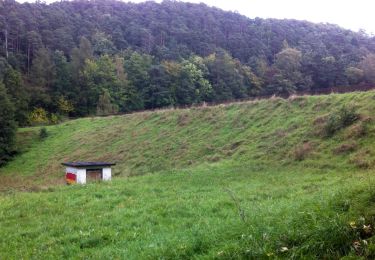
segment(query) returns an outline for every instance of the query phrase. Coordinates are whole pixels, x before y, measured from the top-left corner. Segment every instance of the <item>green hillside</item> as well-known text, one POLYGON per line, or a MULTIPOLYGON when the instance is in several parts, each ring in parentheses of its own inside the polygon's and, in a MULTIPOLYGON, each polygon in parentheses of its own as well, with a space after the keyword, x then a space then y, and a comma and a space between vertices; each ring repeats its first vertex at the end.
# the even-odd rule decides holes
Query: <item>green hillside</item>
POLYGON ((375 211, 375 177, 373 173, 375 153, 374 92, 323 96, 293 97, 286 99, 273 99, 181 110, 164 110, 101 118, 85 118, 47 127, 48 137, 44 139, 39 138, 39 128, 27 128, 19 130, 17 144, 20 154, 11 162, 0 170, 0 248, 0 259, 19 258, 120 258, 124 259, 229 258, 320 258, 338 259, 344 256, 360 256, 370 259, 375 256, 375 245, 372 240, 375 211), (103 160, 116 162, 115 177, 111 183, 90 184, 85 186, 71 186, 57 185, 63 183, 64 171, 61 162, 73 160, 103 160))

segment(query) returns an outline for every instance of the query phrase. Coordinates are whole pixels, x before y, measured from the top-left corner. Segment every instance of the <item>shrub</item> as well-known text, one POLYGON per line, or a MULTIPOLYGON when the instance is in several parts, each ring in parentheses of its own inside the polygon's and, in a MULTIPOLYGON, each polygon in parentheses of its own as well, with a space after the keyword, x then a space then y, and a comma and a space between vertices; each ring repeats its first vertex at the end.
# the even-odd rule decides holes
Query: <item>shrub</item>
POLYGON ((325 124, 323 132, 326 137, 333 136, 335 132, 339 130, 341 126, 340 126, 338 118, 334 115, 331 115, 327 120, 326 124, 325 124))
POLYGON ((48 133, 46 128, 44 127, 40 129, 39 134, 40 139, 42 139, 42 140, 47 138, 48 137, 48 133))
POLYGON ((29 123, 32 125, 39 125, 48 124, 49 122, 46 109, 40 108, 36 108, 30 113, 29 118, 29 123))
POLYGON ((58 124, 60 121, 59 116, 53 113, 51 113, 50 118, 50 120, 49 120, 51 124, 58 124))
POLYGON ((348 107, 344 106, 340 109, 330 114, 324 126, 324 127, 323 131, 326 137, 328 137, 332 136, 338 131, 351 125, 356 122, 359 118, 359 114, 357 113, 353 107, 348 107))
POLYGON ((72 103, 68 100, 63 97, 65 96, 60 96, 60 97, 57 102, 60 113, 64 115, 70 115, 68 114, 74 111, 74 107, 72 103))
POLYGON ((191 122, 191 118, 188 116, 190 115, 185 113, 183 114, 178 115, 177 122, 178 125, 181 126, 185 126, 191 122))
POLYGON ((343 106, 338 112, 341 126, 344 128, 351 125, 357 121, 360 118, 358 113, 357 113, 353 107, 349 107, 343 106))

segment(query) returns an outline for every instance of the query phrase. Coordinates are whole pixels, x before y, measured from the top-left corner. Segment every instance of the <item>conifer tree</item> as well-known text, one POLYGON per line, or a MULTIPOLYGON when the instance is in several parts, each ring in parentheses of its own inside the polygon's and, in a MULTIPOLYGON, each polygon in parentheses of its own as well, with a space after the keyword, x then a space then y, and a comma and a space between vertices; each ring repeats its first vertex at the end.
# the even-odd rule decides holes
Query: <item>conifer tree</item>
POLYGON ((14 118, 14 107, 9 97, 3 84, 0 82, 0 166, 6 163, 11 157, 14 152, 14 144, 16 129, 16 124, 14 118))

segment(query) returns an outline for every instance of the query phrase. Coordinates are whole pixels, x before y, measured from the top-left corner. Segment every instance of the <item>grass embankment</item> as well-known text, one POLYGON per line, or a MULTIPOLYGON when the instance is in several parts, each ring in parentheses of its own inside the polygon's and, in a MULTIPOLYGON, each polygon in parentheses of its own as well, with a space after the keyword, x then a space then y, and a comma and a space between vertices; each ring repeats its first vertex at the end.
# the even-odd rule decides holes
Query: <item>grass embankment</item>
POLYGON ((0 197, 0 258, 90 257, 97 258, 111 257, 132 258, 268 258, 339 258, 346 255, 361 255, 369 258, 373 257, 372 229, 375 213, 375 177, 373 173, 375 147, 374 92, 312 97, 300 97, 287 100, 276 99, 214 107, 141 113, 117 117, 80 119, 47 128, 49 135, 45 140, 38 140, 38 128, 20 130, 18 144, 23 153, 0 171, 3 193, 0 197), (71 160, 103 160, 116 161, 115 179, 112 183, 91 184, 83 187, 50 186, 64 177, 60 162, 71 160), (354 107, 360 118, 328 135, 324 133, 332 117, 342 105, 354 107), (24 192, 8 189, 11 186, 35 192, 24 192))

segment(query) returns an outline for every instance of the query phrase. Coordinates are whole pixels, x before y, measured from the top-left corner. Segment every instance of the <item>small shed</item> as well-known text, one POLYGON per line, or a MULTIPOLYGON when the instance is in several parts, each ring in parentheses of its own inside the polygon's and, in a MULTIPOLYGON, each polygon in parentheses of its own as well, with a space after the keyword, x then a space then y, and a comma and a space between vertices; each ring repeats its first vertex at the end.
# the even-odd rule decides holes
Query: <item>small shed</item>
POLYGON ((112 172, 112 166, 116 165, 115 163, 101 162, 68 162, 66 163, 62 163, 62 165, 66 166, 65 176, 67 184, 86 184, 87 182, 98 181, 107 181, 111 180, 112 172))

